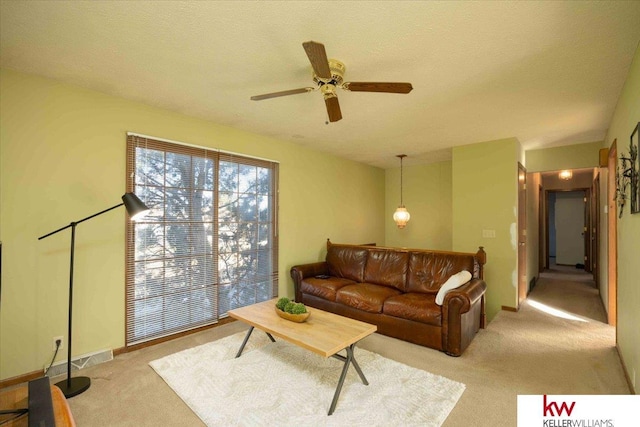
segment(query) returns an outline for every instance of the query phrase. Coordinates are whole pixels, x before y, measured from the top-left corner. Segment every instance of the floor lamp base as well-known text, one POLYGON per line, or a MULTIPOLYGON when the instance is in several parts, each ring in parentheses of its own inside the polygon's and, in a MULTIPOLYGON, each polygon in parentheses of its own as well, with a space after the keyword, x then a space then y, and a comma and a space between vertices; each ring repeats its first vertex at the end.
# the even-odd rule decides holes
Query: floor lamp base
POLYGON ((89 377, 84 377, 73 377, 69 379, 66 379, 55 384, 56 386, 60 388, 66 398, 72 397, 82 393, 88 389, 91 385, 91 381, 89 377))

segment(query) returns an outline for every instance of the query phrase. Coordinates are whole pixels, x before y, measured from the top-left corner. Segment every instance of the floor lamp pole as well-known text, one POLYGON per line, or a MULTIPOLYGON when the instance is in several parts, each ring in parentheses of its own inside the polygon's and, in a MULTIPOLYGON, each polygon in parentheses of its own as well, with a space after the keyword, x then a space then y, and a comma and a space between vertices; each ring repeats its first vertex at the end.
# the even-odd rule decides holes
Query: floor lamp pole
POLYGON ((66 397, 69 398, 84 392, 90 387, 91 382, 89 377, 71 377, 72 341, 72 319, 73 297, 74 260, 75 250, 75 231, 78 224, 117 208, 124 205, 132 221, 140 218, 147 214, 150 210, 135 194, 127 192, 122 197, 123 203, 111 207, 63 227, 38 238, 38 240, 41 240, 66 229, 71 228, 70 268, 69 283, 68 327, 67 350, 67 379, 56 383, 66 397))
POLYGON ((90 378, 82 376, 71 378, 72 342, 72 318, 73 296, 74 259, 75 247, 75 240, 76 222, 71 222, 71 239, 70 262, 69 294, 68 315, 67 361, 67 379, 56 383, 66 397, 69 398, 79 394, 87 390, 91 384, 90 378))
POLYGON ((73 397, 86 391, 91 386, 91 381, 89 377, 80 376, 71 378, 72 352, 72 319, 73 297, 74 262, 75 248, 75 236, 76 226, 80 223, 114 209, 124 205, 122 203, 92 215, 76 222, 72 222, 68 225, 41 237, 37 240, 41 240, 66 229, 71 228, 70 266, 69 281, 68 327, 67 344, 67 376, 66 380, 61 381, 56 384, 67 398, 73 397))

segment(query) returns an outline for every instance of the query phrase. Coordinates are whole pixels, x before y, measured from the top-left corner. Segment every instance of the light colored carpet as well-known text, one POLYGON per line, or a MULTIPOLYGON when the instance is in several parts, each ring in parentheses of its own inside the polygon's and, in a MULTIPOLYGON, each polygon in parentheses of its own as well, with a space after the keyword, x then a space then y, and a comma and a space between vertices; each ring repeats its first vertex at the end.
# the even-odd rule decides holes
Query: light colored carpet
MULTIPOLYGON (((605 316, 600 298, 590 275, 575 269, 566 269, 566 274, 560 268, 544 273, 518 313, 502 311, 489 323, 487 329, 481 330, 460 358, 450 357, 438 351, 385 336, 376 333, 362 340, 357 347, 410 366, 466 384, 464 393, 445 421, 443 427, 488 427, 516 425, 516 399, 518 394, 629 394, 629 390, 615 345, 615 328, 603 323, 605 316), (545 306, 577 316, 579 320, 565 318, 540 310, 545 306), (544 304, 534 309, 531 300, 544 304)), ((82 374, 92 378, 91 389, 68 400, 78 426, 95 427, 152 427, 161 426, 200 427, 205 425, 147 363, 177 352, 211 342, 247 330, 247 326, 240 322, 231 322, 201 332, 116 356, 112 361, 83 369, 82 374)), ((488 283, 488 298, 492 298, 492 284, 488 283)), ((65 378, 60 376, 51 380, 55 382, 65 378)))
POLYGON ((405 365, 356 347, 355 357, 370 385, 365 386, 353 368, 349 369, 335 412, 331 416, 327 415, 344 363, 334 358, 325 358, 280 340, 272 344, 263 332, 256 330, 252 335, 241 357, 234 358, 245 334, 240 333, 152 361, 150 365, 208 426, 270 426, 279 425, 370 426, 374 425, 441 426, 464 391, 464 384, 405 365))

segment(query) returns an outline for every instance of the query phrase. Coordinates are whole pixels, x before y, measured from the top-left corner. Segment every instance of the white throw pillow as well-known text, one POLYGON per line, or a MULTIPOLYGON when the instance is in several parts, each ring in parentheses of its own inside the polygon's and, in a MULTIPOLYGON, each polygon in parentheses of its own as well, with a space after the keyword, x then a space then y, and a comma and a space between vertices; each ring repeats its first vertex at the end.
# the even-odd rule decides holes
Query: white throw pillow
POLYGON ((437 305, 442 305, 446 294, 451 290, 459 287, 468 282, 472 277, 470 272, 464 270, 451 276, 441 287, 436 296, 435 301, 437 305))

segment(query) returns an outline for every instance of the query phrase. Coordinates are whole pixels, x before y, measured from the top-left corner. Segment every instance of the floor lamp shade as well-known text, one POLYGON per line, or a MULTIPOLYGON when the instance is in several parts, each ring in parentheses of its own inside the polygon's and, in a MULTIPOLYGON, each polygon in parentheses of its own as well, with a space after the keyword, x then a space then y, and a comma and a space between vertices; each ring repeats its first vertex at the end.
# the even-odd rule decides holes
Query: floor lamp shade
POLYGON ((131 193, 127 193, 122 196, 123 202, 131 220, 135 221, 146 215, 149 211, 149 209, 135 194, 131 193))
POLYGON ((66 397, 69 398, 84 392, 90 387, 91 383, 90 378, 81 376, 71 378, 72 342, 72 321, 74 262, 76 225, 124 205, 132 220, 138 219, 150 210, 134 193, 127 193, 121 198, 124 202, 84 218, 78 221, 72 222, 68 225, 47 234, 38 238, 38 241, 71 227, 70 265, 69 282, 68 326, 67 347, 67 379, 56 383, 66 397))

